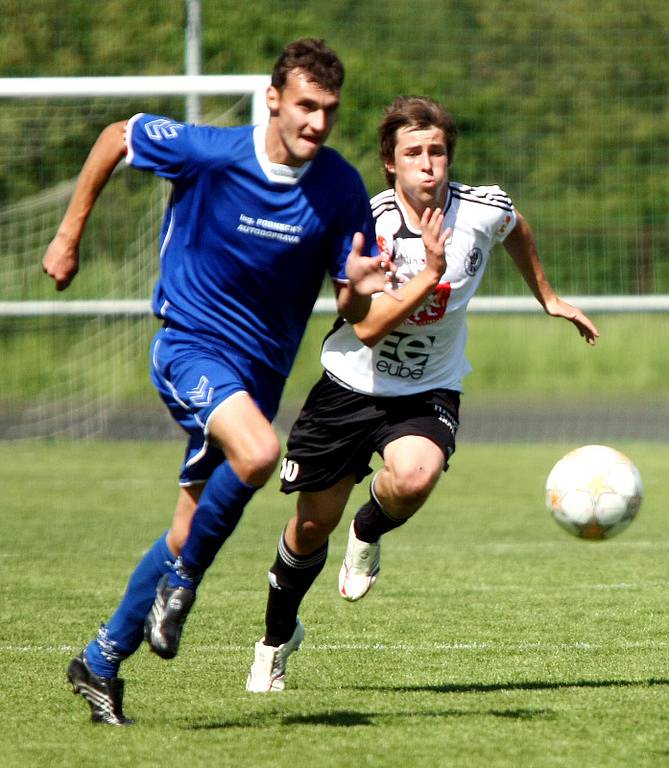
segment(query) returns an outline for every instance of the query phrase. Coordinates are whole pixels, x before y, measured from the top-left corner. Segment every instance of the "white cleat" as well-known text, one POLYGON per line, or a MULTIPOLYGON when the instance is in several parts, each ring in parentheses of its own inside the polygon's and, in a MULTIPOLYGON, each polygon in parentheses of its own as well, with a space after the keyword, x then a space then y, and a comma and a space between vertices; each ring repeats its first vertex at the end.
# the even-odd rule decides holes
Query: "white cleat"
POLYGON ((285 687, 285 674, 288 657, 299 649, 305 634, 304 626, 298 618, 294 632, 289 640, 277 647, 268 646, 261 640, 255 644, 255 657, 246 681, 246 690, 250 692, 261 693, 273 691, 283 691, 285 687))
POLYGON ((380 541, 371 544, 360 540, 355 535, 353 521, 349 530, 349 536, 345 558, 339 574, 339 591, 341 596, 348 601, 357 601, 366 595, 375 582, 380 569, 380 541))

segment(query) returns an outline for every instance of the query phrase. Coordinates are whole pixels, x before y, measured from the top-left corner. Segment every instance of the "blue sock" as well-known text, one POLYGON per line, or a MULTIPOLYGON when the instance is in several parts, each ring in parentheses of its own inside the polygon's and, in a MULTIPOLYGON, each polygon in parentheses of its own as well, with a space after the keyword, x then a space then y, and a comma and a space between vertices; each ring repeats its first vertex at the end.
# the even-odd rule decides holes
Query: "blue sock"
POLYGON ((89 643, 85 650, 86 661, 95 674, 108 678, 117 676, 120 662, 136 651, 143 639, 144 620, 154 601, 158 582, 163 575, 169 571, 175 559, 166 542, 166 534, 163 534, 144 555, 130 577, 125 594, 116 610, 107 624, 102 624, 96 638, 89 643))
POLYGON ((182 550, 178 568, 169 574, 169 587, 183 586, 194 589, 199 580, 215 558, 220 548, 235 529, 242 515, 244 508, 257 489, 242 482, 234 472, 227 461, 217 467, 209 479, 201 496, 191 526, 188 538, 182 550))

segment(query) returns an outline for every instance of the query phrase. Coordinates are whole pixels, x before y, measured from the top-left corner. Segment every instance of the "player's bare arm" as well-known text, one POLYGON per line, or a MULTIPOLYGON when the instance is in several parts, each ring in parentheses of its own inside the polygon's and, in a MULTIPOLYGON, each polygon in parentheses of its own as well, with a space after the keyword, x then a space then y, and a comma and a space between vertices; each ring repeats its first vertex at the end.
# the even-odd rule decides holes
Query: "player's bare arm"
POLYGON ((597 327, 581 310, 564 301, 556 294, 546 276, 538 253, 534 236, 530 226, 522 215, 516 211, 517 222, 514 228, 504 241, 504 245, 530 289, 548 315, 563 318, 571 321, 589 345, 594 345, 599 334, 597 327))
POLYGON ((366 346, 373 346, 400 324, 415 311, 438 285, 446 269, 445 245, 451 234, 451 228, 442 231, 444 217, 441 208, 426 208, 421 217, 421 229, 426 258, 425 268, 410 280, 395 290, 392 298, 387 295, 381 296, 374 300, 369 311, 363 320, 355 324, 354 329, 357 336, 366 346), (394 300, 396 296, 401 302, 394 300))
POLYGON ((99 136, 82 168, 66 212, 55 236, 46 250, 42 263, 44 272, 54 280, 58 291, 64 290, 76 276, 79 266, 79 244, 88 218, 101 191, 110 177, 114 169, 125 153, 124 133, 126 121, 108 125, 99 136))

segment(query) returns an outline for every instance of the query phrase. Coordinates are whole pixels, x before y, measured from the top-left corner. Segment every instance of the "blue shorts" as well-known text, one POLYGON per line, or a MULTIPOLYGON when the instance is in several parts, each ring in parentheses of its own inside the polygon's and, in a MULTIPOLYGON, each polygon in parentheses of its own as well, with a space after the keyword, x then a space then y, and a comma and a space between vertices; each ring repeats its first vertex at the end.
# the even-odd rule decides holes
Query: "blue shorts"
POLYGON ((216 467, 226 459, 223 452, 208 440, 209 423, 215 409, 236 392, 247 392, 268 420, 272 421, 276 414, 286 378, 259 361, 246 357, 219 342, 169 326, 160 329, 151 343, 151 379, 174 419, 190 435, 180 474, 180 485, 185 486, 206 482, 216 467))

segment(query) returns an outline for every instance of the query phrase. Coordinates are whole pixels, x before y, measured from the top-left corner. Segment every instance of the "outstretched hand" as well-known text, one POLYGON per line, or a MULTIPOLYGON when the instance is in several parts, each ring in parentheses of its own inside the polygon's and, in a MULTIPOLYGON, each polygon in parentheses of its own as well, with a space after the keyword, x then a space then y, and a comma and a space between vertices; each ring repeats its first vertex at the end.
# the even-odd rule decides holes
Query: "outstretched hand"
POLYGON ((354 236, 352 242, 352 247, 346 262, 346 274, 355 292, 361 295, 370 296, 375 293, 385 292, 400 301, 400 297, 394 294, 400 282, 396 276, 396 267, 386 253, 373 257, 361 255, 364 245, 364 236, 358 231, 354 236))
POLYGON ((596 341, 599 336, 599 331, 593 322, 580 310, 556 296, 554 299, 546 304, 545 309, 546 313, 554 317, 561 317, 570 321, 576 327, 580 334, 586 341, 589 345, 595 345, 596 341))
POLYGON ((57 291, 61 291, 67 288, 78 272, 79 266, 79 248, 67 243, 57 234, 49 245, 42 260, 43 271, 55 281, 57 291))

